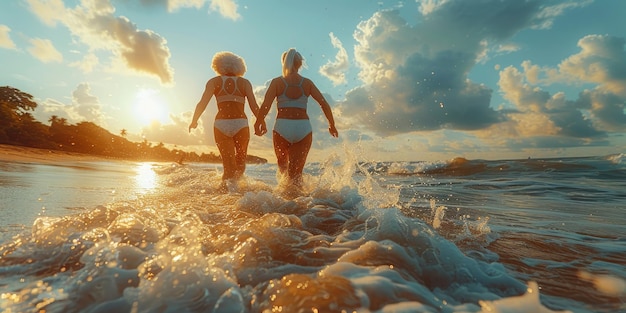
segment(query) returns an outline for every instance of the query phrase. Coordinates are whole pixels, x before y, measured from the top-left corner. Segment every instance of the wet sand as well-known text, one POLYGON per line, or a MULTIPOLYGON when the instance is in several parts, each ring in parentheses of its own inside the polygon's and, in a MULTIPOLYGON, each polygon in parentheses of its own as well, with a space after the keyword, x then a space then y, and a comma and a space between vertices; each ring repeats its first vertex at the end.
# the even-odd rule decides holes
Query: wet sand
POLYGON ((49 163, 75 161, 99 161, 110 160, 113 158, 108 158, 103 156, 99 156, 79 153, 35 148, 2 144, 0 144, 0 161, 9 162, 36 163, 49 163))

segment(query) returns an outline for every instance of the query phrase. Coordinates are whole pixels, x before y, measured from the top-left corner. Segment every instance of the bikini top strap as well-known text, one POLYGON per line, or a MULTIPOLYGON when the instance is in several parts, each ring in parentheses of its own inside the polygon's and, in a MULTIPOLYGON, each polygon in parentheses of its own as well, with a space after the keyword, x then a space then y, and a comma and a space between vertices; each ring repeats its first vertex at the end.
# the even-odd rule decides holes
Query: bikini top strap
POLYGON ((286 93, 289 86, 288 82, 287 82, 283 76, 280 76, 281 79, 285 85, 285 87, 282 93, 281 92, 281 96, 286 96, 286 93))
MULTIPOLYGON (((224 92, 224 94, 220 95, 216 95, 216 99, 218 103, 220 103, 224 101, 232 101, 241 103, 245 103, 245 97, 236 95, 235 94, 239 89, 237 83, 237 76, 220 76, 222 80, 222 84, 221 89, 218 93, 218 94, 224 92), (232 93, 230 93, 225 89, 226 81, 229 78, 234 80, 235 87, 232 93)), ((243 94, 241 91, 240 92, 243 94)))
POLYGON ((225 95, 234 95, 236 91, 240 90, 238 88, 237 80, 238 81, 237 76, 231 76, 223 75, 222 77, 221 75, 222 83, 222 84, 220 92, 223 91, 225 92, 225 95), (230 93, 225 89, 226 81, 228 78, 233 79, 235 88, 232 93, 230 93))
POLYGON ((283 76, 280 76, 285 85, 285 87, 282 94, 280 95, 286 96, 286 94, 288 87, 292 86, 294 87, 298 87, 301 89, 302 93, 303 96, 304 94, 304 90, 302 86, 304 79, 302 76, 300 82, 296 85, 290 85, 283 76))

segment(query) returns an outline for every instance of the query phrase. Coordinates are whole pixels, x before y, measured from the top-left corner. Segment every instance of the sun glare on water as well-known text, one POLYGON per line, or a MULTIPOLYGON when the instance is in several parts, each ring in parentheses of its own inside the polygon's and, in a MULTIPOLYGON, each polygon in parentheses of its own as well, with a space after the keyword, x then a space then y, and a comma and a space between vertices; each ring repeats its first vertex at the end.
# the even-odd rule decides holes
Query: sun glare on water
POLYGON ((169 120, 168 111, 168 107, 159 91, 154 89, 140 89, 135 96, 134 111, 136 120, 142 125, 149 125, 155 122, 162 124, 166 124, 169 120))
POLYGON ((152 167, 151 163, 141 163, 135 168, 136 174, 135 179, 136 185, 140 193, 144 193, 148 192, 152 190, 156 187, 157 176, 152 167))

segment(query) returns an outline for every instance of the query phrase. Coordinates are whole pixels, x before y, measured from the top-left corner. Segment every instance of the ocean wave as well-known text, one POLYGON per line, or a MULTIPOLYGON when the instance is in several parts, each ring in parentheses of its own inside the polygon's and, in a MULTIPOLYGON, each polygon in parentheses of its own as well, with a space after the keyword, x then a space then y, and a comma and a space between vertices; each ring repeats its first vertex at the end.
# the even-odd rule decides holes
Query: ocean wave
MULTIPOLYGON (((295 196, 264 182, 248 178, 238 183, 238 193, 219 193, 219 172, 190 166, 171 165, 155 170, 166 187, 158 192, 145 194, 135 200, 112 203, 60 218, 41 217, 35 222, 31 231, 19 235, 0 246, 0 284, 4 284, 0 308, 5 312, 45 311, 50 312, 345 312, 480 312, 484 310, 527 312, 553 312, 541 304, 536 285, 518 280, 510 275, 502 264, 469 257, 456 244, 440 235, 438 229, 444 231, 441 210, 430 222, 404 214, 398 203, 399 192, 384 188, 370 175, 357 181, 344 179, 345 169, 326 169, 317 176, 306 176, 305 193, 295 196)), ((490 231, 484 223, 476 227, 483 233, 490 231)), ((468 162, 459 160, 455 163, 462 168, 468 162)))
POLYGON ((604 157, 572 158, 521 159, 515 160, 492 160, 468 159, 461 157, 457 157, 447 160, 433 161, 389 162, 359 162, 356 172, 361 174, 366 173, 377 175, 404 176, 445 176, 456 177, 478 175, 509 175, 520 172, 551 173, 574 173, 578 174, 582 171, 592 172, 596 171, 615 170, 615 165, 623 165, 624 154, 617 154, 604 157), (599 162, 599 160, 607 160, 608 162, 599 162))
POLYGON ((615 164, 620 164, 618 165, 624 164, 624 160, 626 159, 626 154, 621 153, 619 154, 615 154, 607 156, 606 158, 610 161, 615 164))

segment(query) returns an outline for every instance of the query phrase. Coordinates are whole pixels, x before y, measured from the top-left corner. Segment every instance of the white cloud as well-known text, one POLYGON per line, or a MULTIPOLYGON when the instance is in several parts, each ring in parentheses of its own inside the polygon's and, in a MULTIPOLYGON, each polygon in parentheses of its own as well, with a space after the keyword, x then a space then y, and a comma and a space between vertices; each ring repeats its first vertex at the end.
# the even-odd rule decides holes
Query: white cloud
POLYGON ((210 0, 210 11, 216 11, 222 15, 222 16, 236 21, 241 18, 240 14, 238 12, 238 7, 237 3, 233 0, 210 0))
POLYGON ((101 111, 101 105, 97 97, 91 94, 91 89, 89 84, 85 83, 80 83, 77 87, 72 94, 72 103, 73 107, 79 118, 85 121, 89 121, 101 125, 104 120, 103 115, 101 111))
POLYGON ((46 39, 35 38, 29 40, 31 47, 28 48, 29 53, 39 60, 44 63, 55 62, 62 62, 63 58, 62 54, 55 48, 51 41, 46 39))
POLYGON ((78 122, 77 116, 73 110, 67 110, 72 107, 57 100, 48 98, 38 101, 38 105, 33 114, 36 119, 42 121, 48 121, 52 115, 63 118, 71 123, 78 122))
MULTIPOLYGON (((467 151, 487 143, 509 150, 518 151, 530 148, 545 148, 604 145, 608 142, 605 130, 625 125, 623 117, 624 102, 595 90, 576 100, 568 100, 562 92, 552 94, 540 88, 540 84, 556 82, 580 84, 581 80, 558 69, 535 66, 530 61, 522 63, 522 71, 510 66, 502 70, 499 84, 503 97, 516 108, 493 107, 491 103, 493 90, 469 78, 469 74, 476 65, 499 55, 515 53, 521 48, 510 41, 513 36, 524 29, 549 29, 554 20, 569 9, 587 5, 592 2, 586 0, 557 2, 500 0, 468 1, 458 0, 418 0, 419 11, 422 15, 413 26, 394 11, 380 11, 358 25, 354 37, 357 43, 354 48, 354 57, 363 85, 348 92, 338 108, 342 113, 342 122, 358 132, 387 137, 391 140, 423 130, 455 133, 465 135, 466 140, 460 144, 467 151)), ((449 151, 456 142, 433 143, 430 150, 449 151)), ((612 77, 618 77, 622 70, 614 70, 612 77)), ((612 43, 610 51, 622 46, 612 43)), ((494 67, 499 71, 505 67, 498 64, 494 67)), ((622 53, 612 54, 626 60, 622 53)), ((614 92, 620 84, 611 85, 614 92)))
MULTIPOLYGON (((502 72, 500 83, 506 98, 524 112, 524 107, 533 107, 535 112, 543 111, 549 114, 556 110, 568 110, 573 121, 562 120, 563 129, 560 133, 564 134, 569 130, 573 136, 593 136, 602 131, 622 131, 626 129, 626 115, 624 111, 626 107, 626 60, 625 39, 606 35, 588 35, 577 41, 581 51, 564 59, 557 67, 539 66, 527 60, 522 63, 522 72, 509 68, 502 72), (578 99, 572 102, 562 101, 548 101, 550 95, 546 92, 539 89, 541 85, 551 85, 559 83, 588 84, 594 85, 593 89, 585 90, 578 95, 578 99), (583 127, 579 115, 583 113, 589 115, 588 119, 583 127), (587 123, 593 124, 594 130, 588 129, 587 123), (512 71, 519 78, 512 79, 512 71), (521 81, 525 80, 526 85, 521 81)), ((565 97, 558 94, 552 97, 565 97)), ((560 115, 562 119, 567 115, 560 115)))
POLYGON ((567 10, 586 6, 592 3, 595 0, 576 0, 572 1, 565 1, 561 3, 557 3, 553 5, 547 5, 543 7, 540 13, 536 17, 532 26, 532 28, 539 29, 545 29, 551 27, 555 18, 563 14, 567 10))
MULTIPOLYGON (((62 2, 55 0, 50 2, 53 14, 46 10, 48 2, 41 0, 28 0, 31 9, 41 20, 50 25, 59 22, 66 26, 79 41, 87 46, 90 54, 95 50, 104 50, 110 52, 113 57, 113 63, 120 62, 134 72, 157 76, 165 84, 173 83, 173 70, 169 64, 170 53, 166 40, 151 30, 141 30, 125 17, 118 17, 114 15, 115 9, 108 0, 84 0, 73 9, 65 8, 62 2)), ((96 60, 91 57, 87 56, 87 61, 92 62, 96 60)), ((89 66, 93 67, 93 62, 89 66)))
POLYGON ((201 9, 208 1, 209 5, 209 12, 218 12, 222 17, 230 19, 234 21, 239 20, 241 16, 238 11, 238 1, 232 0, 141 0, 141 4, 146 5, 153 5, 166 7, 169 12, 174 12, 183 8, 190 8, 201 9))
POLYGON ((188 7, 199 9, 205 4, 207 0, 158 0, 161 1, 167 1, 167 7, 168 11, 172 12, 177 10, 181 8, 190 8, 188 7))
POLYGON ((496 52, 501 53, 511 53, 520 50, 520 47, 516 44, 511 43, 507 43, 505 44, 501 44, 497 46, 496 51, 496 52))
POLYGON ((355 60, 361 69, 360 77, 365 84, 349 92, 341 106, 345 116, 356 118, 355 124, 361 124, 377 134, 386 136, 401 133, 423 130, 434 130, 442 128, 463 129, 467 130, 483 128, 499 121, 498 113, 490 108, 491 90, 468 79, 467 74, 476 61, 476 44, 473 50, 466 47, 444 47, 440 39, 424 37, 423 25, 412 27, 394 11, 382 11, 375 14, 368 20, 359 24, 355 37, 358 43, 355 49, 355 60))
POLYGON ((419 12, 423 15, 427 15, 437 10, 449 1, 447 0, 416 0, 417 3, 419 3, 419 12))
MULTIPOLYGON (((491 107, 492 90, 480 83, 470 80, 468 75, 476 64, 490 58, 489 54, 502 54, 517 51, 518 46, 509 42, 513 35, 524 29, 549 27, 554 19, 567 9, 587 5, 588 1, 569 1, 565 4, 546 4, 542 1, 487 0, 481 1, 447 0, 418 0, 419 11, 422 15, 417 24, 411 25, 394 10, 380 11, 358 25, 353 37, 358 42, 354 48, 355 62, 360 69, 359 76, 364 84, 348 92, 341 108, 345 119, 350 119, 352 125, 363 125, 363 131, 373 131, 376 135, 386 136, 417 131, 444 129, 459 130, 473 130, 490 129, 512 117, 505 112, 491 107)), ((543 94, 539 92, 522 94, 526 97, 520 104, 530 111, 541 115, 541 106, 551 99, 549 95, 543 101, 525 102, 543 94), (534 105, 538 111, 531 111, 534 105)), ((527 124, 527 133, 540 131, 538 126, 529 124, 534 121, 516 116, 518 124, 527 124)), ((555 126, 551 133, 557 133, 556 113, 551 117, 555 126)), ((511 90, 510 99, 516 91, 511 90)))
POLYGON ((55 26, 58 22, 63 21, 67 16, 67 12, 63 0, 27 0, 29 6, 35 15, 45 24, 49 26, 55 26))
MULTIPOLYGON (((214 144, 212 130, 212 126, 210 136, 207 133, 207 127, 199 127, 191 131, 191 133, 188 132, 188 126, 191 120, 191 113, 188 112, 180 115, 176 115, 170 114, 170 119, 171 123, 165 124, 158 122, 154 122, 149 125, 142 128, 142 135, 146 140, 154 142, 162 142, 166 144, 170 144, 186 146, 189 145, 214 144)), ((210 126, 213 124, 207 124, 210 126)))
POLYGON ((346 82, 345 73, 349 69, 349 64, 348 55, 340 40, 332 33, 328 34, 330 35, 332 45, 338 50, 334 61, 330 61, 321 67, 319 71, 322 75, 330 79, 333 83, 333 85, 338 85, 346 82))
POLYGON ((99 64, 99 60, 97 56, 93 53, 89 53, 85 55, 84 55, 83 59, 77 62, 74 62, 69 65, 80 68, 84 73, 89 73, 93 71, 99 64))
POLYGON ((80 83, 72 93, 70 103, 66 104, 60 101, 53 99, 45 99, 39 102, 39 104, 34 115, 38 120, 47 121, 52 115, 66 119, 68 123, 73 124, 86 121, 92 122, 104 127, 103 123, 106 117, 101 110, 101 105, 98 98, 91 94, 91 89, 89 83, 80 83))
POLYGON ((622 38, 605 35, 589 35, 579 40, 578 45, 581 49, 580 53, 573 55, 562 62, 559 66, 560 71, 567 76, 572 76, 582 81, 595 83, 599 84, 602 90, 613 93, 622 97, 626 98, 626 51, 625 49, 626 39, 622 38))
POLYGON ((510 66, 500 72, 499 86, 504 98, 516 108, 512 110, 501 110, 507 117, 505 122, 494 125, 476 134, 487 141, 500 140, 499 144, 515 150, 529 147, 538 148, 550 148, 584 146, 600 146, 609 145, 607 131, 626 131, 626 94, 626 54, 624 49, 625 39, 602 35, 587 35, 578 42, 581 51, 566 58, 556 67, 539 66, 525 60, 521 65, 521 70, 510 66), (579 85, 583 83, 593 86, 576 95, 575 100, 568 100, 564 92, 550 93, 540 87, 557 84, 572 84, 579 85))
POLYGON ((11 30, 8 26, 0 24, 0 48, 11 49, 15 50, 16 49, 17 49, 15 44, 11 38, 9 34, 11 30))
POLYGON ((515 68, 511 66, 504 69, 500 74, 499 85, 503 93, 504 98, 516 106, 517 111, 508 113, 509 122, 515 130, 514 135, 525 137, 538 136, 557 136, 576 138, 597 138, 604 137, 605 133, 595 128, 591 120, 586 117, 584 113, 590 107, 583 105, 578 101, 567 101, 562 93, 552 95, 538 87, 530 85, 525 79, 525 75, 515 68))
POLYGON ((524 61, 522 65, 525 74, 530 83, 548 85, 559 83, 590 83, 597 84, 599 88, 609 92, 613 92, 622 96, 626 96, 626 52, 623 47, 626 43, 626 38, 615 37, 606 35, 587 35, 578 41, 578 46, 581 48, 580 52, 569 57, 562 61, 557 67, 541 66, 534 64, 529 60, 524 61))
POLYGON ((366 84, 374 83, 383 79, 388 79, 392 77, 396 68, 403 63, 407 56, 414 53, 420 48, 420 44, 419 40, 414 40, 415 36, 418 32, 406 24, 406 21, 401 18, 397 11, 381 11, 374 14, 370 19, 360 22, 354 34, 357 44, 354 48, 355 60, 361 70, 359 74, 360 79, 366 84))

